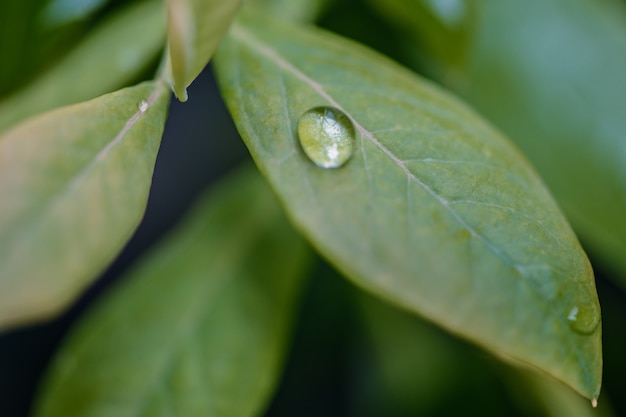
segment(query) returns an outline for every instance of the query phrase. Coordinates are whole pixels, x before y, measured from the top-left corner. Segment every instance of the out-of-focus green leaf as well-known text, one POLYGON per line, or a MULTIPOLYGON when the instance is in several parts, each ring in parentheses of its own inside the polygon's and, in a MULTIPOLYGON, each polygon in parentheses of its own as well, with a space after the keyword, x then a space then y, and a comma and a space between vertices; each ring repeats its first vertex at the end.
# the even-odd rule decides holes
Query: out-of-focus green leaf
POLYGON ((163 6, 160 1, 153 0, 132 5, 114 16, 97 28, 79 45, 54 67, 26 87, 0 102, 0 132, 6 131, 9 127, 32 115, 57 107, 84 101, 114 90, 134 80, 158 54, 163 48, 165 25, 163 6))
MULTIPOLYGON (((509 415, 503 408, 502 396, 495 393, 493 376, 476 357, 476 353, 464 348, 463 344, 421 320, 388 304, 362 294, 358 299, 365 330, 372 345, 374 363, 379 375, 379 395, 384 402, 384 407, 398 412, 388 414, 404 416, 452 415, 459 414, 461 410, 454 411, 455 406, 460 406, 465 414, 472 415, 472 410, 477 410, 476 406, 489 399, 489 408, 480 415, 509 415), (450 398, 455 398, 454 404, 450 402, 450 398)), ((371 415, 381 414, 378 410, 371 415)))
POLYGON ((395 28, 409 35, 409 39, 401 43, 407 49, 407 41, 412 43, 411 51, 413 56, 428 73, 434 72, 453 81, 458 72, 466 66, 469 39, 468 35, 473 27, 476 2, 463 0, 367 0, 381 15, 393 21, 395 28), (427 51, 426 55, 419 55, 422 50, 427 51))
POLYGON ((167 0, 168 39, 169 53, 167 77, 171 83, 172 89, 180 101, 185 102, 188 98, 186 89, 200 73, 210 60, 231 23, 240 5, 241 0, 167 0))
POLYGON ((164 83, 145 83, 82 103, 54 110, 20 124, 0 137, 0 289, 0 328, 49 317, 67 306, 111 260, 125 244, 142 217, 147 200, 155 161, 165 121, 169 99, 168 91, 164 83))
POLYGON ((604 400, 598 409, 594 409, 590 401, 578 395, 568 387, 543 376, 520 369, 501 369, 478 355, 467 346, 439 332, 430 325, 398 309, 368 297, 360 297, 360 303, 365 325, 374 347, 376 361, 380 369, 384 390, 383 394, 399 411, 399 415, 482 415, 501 416, 515 414, 532 416, 571 417, 601 416, 608 417, 612 415, 604 400))
MULTIPOLYGON (((612 0, 481 0, 473 2, 476 9, 468 42, 466 66, 453 82, 440 73, 438 78, 455 89, 485 115, 509 134, 527 154, 545 180, 578 232, 596 256, 603 259, 621 274, 622 284, 626 283, 626 178, 626 29, 626 8, 623 2, 612 0)), ((415 7, 413 12, 395 13, 393 19, 408 28, 416 26, 419 8, 415 7)), ((388 12, 387 0, 371 0, 388 12)), ((433 47, 428 53, 436 57, 440 50, 433 47)))
MULTIPOLYGON (((601 374, 601 343, 600 312, 591 268, 574 235, 553 200, 525 160, 509 142, 457 100, 382 57, 344 39, 317 30, 294 26, 248 13, 231 31, 215 63, 221 88, 238 128, 255 160, 278 193, 292 219, 326 257, 356 283, 385 298, 428 317, 447 328, 503 356, 515 358, 557 377, 592 399, 599 394, 601 374), (346 165, 338 169, 321 169, 305 156, 296 136, 298 121, 306 111, 328 105, 341 112, 353 123, 355 134, 354 153, 346 165)), ((334 136, 338 124, 326 117, 318 128, 334 136)), ((339 150, 329 146, 327 156, 334 156, 339 150)))
POLYGON ((310 22, 315 20, 327 6, 330 0, 251 0, 250 3, 262 8, 268 13, 274 16, 298 22, 310 22))
POLYGON ((39 20, 44 27, 51 27, 63 25, 75 21, 83 19, 95 13, 105 5, 110 0, 49 0, 39 16, 39 20))
POLYGON ((288 225, 270 191, 257 174, 247 171, 227 181, 216 191, 200 202, 181 228, 150 254, 111 292, 92 310, 72 333, 53 362, 35 413, 36 417, 174 416, 252 417, 260 414, 279 376, 310 252, 304 242, 288 225))
POLYGON ((74 24, 51 28, 44 28, 39 17, 47 6, 48 0, 2 0, 0 4, 0 64, 0 97, 4 97, 8 94, 19 89, 65 52, 70 49, 86 30, 81 21, 74 24))
MULTIPOLYGON (((517 372, 514 376, 514 380, 510 381, 511 389, 514 393, 521 388, 531 395, 533 408, 529 410, 528 415, 536 416, 539 413, 548 417, 610 417, 615 415, 608 404, 608 399, 603 396, 597 408, 587 400, 579 396, 564 385, 558 384, 539 375, 527 372, 517 372)), ((519 395, 519 404, 529 405, 528 397, 519 395)))

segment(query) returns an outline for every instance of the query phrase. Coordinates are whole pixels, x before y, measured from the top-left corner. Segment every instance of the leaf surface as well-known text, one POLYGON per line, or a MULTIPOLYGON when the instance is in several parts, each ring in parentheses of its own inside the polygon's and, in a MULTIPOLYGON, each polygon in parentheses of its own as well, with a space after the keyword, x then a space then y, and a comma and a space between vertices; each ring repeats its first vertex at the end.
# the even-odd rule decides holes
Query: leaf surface
POLYGON ((0 102, 0 133, 28 117, 54 108, 87 100, 115 90, 135 80, 162 49, 165 31, 165 21, 161 2, 152 0, 132 5, 110 18, 95 29, 73 50, 55 66, 27 86, 0 102))
POLYGON ((517 359, 555 376, 590 398, 598 395, 601 376, 601 342, 600 313, 591 266, 570 228, 540 180, 519 152, 503 137, 460 102, 388 60, 353 43, 317 30, 299 28, 258 16, 248 15, 233 28, 216 62, 221 88, 237 125, 253 157, 279 195, 293 221, 329 260, 356 283, 375 293, 422 315, 502 356, 517 359), (329 105, 345 113, 353 122, 357 135, 354 154, 345 166, 338 169, 321 169, 306 158, 296 138, 297 121, 308 109, 329 105))
POLYGON ((178 416, 249 417, 260 414, 279 374, 310 253, 306 244, 286 222, 272 194, 258 174, 250 170, 229 179, 214 192, 202 198, 184 224, 154 250, 90 311, 70 335, 53 362, 34 415, 38 417, 147 416, 173 415, 178 416))
MULTIPOLYGON (((468 39, 455 38, 466 45, 466 62, 463 68, 457 68, 454 78, 446 74, 450 67, 437 58, 446 45, 432 42, 428 53, 444 67, 435 77, 455 90, 516 141, 537 168, 584 242, 595 254, 620 273, 622 284, 626 284, 626 223, 623 216, 626 211, 626 92, 626 4, 613 0, 533 0, 521 2, 513 0, 481 0, 472 3, 475 10, 466 26, 472 28, 466 35, 468 39)), ((387 0, 369 0, 406 28, 415 28, 419 1, 413 4, 413 12, 394 13, 387 0)), ((440 42, 447 36, 437 36, 440 42)))
POLYGON ((181 101, 187 101, 188 97, 186 89, 200 73, 210 60, 231 23, 240 5, 241 0, 167 0, 168 22, 168 49, 169 55, 167 76, 177 97, 181 101))
POLYGON ((170 96, 164 84, 151 82, 109 94, 90 101, 54 110, 20 124, 0 137, 0 304, 0 328, 44 318, 60 311, 83 290, 121 249, 143 216, 170 96))

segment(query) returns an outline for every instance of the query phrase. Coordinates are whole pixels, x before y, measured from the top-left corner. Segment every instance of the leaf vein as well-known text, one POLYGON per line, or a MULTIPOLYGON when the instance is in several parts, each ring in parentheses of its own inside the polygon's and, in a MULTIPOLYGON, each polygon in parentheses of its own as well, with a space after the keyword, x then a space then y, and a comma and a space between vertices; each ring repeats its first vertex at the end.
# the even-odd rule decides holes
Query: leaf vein
POLYGON ((522 274, 521 270, 511 258, 499 248, 492 243, 484 236, 480 234, 457 213, 454 209, 449 206, 449 202, 435 191, 409 170, 405 163, 395 155, 369 131, 350 115, 321 85, 285 59, 273 49, 255 38, 244 29, 236 25, 233 29, 233 35, 243 41, 253 46, 257 52, 265 56, 285 71, 291 74, 306 84, 333 106, 339 109, 349 116, 353 122, 359 133, 365 137, 389 158, 409 178, 417 184, 433 198, 440 203, 461 226, 468 230, 471 234, 482 242, 486 247, 506 264, 512 267, 522 274))

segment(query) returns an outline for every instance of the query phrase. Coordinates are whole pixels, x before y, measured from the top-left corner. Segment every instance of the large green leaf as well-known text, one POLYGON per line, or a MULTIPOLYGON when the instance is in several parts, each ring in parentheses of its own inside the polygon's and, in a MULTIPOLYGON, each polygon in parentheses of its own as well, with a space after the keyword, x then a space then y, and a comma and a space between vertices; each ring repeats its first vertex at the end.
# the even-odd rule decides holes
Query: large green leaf
MULTIPOLYGON (((612 0, 530 0, 521 2, 516 0, 481 0, 473 3, 476 10, 468 25, 473 28, 468 35, 466 51, 467 61, 464 68, 458 71, 455 80, 447 77, 444 70, 436 75, 438 79, 452 87, 513 138, 526 153, 545 180, 580 235, 597 257, 604 260, 621 273, 622 283, 626 283, 626 224, 623 217, 626 210, 626 81, 626 8, 623 2, 612 0)), ((394 13, 387 0, 370 0, 407 28, 416 28, 420 0, 413 1, 413 12, 394 13)), ((442 50, 431 43, 430 55, 436 57, 442 50)))
POLYGON ((142 218, 150 187, 154 164, 166 117, 169 95, 164 83, 145 83, 83 103, 54 110, 20 124, 0 137, 0 261, 0 328, 47 317, 58 312, 74 299, 121 249, 142 218))
POLYGON ((92 310, 70 335, 52 363, 35 415, 39 417, 97 417, 183 416, 242 417, 259 415, 276 382, 282 363, 310 252, 302 239, 289 227, 271 193, 257 174, 248 171, 228 181, 200 202, 181 228, 150 254, 111 292, 92 310))
POLYGON ((241 0, 167 0, 168 24, 168 78, 178 99, 184 102, 188 98, 186 89, 200 73, 210 60, 231 23, 240 5, 241 0))
POLYGON ((165 31, 165 21, 161 1, 152 0, 132 5, 110 18, 97 28, 60 62, 26 87, 0 102, 0 132, 4 131, 14 124, 28 117, 52 108, 84 101, 115 90, 133 81, 162 50, 165 31))
POLYGON ((319 30, 299 28, 255 15, 249 15, 232 29, 216 62, 221 88, 240 131, 254 159, 278 193, 292 220, 324 255, 352 280, 373 292, 421 314, 503 356, 518 359, 559 378, 590 398, 598 396, 601 376, 601 344, 600 313, 592 272, 586 257, 553 200, 527 162, 508 141, 457 100, 382 57, 355 44, 319 30), (311 108, 328 105, 343 112, 354 125, 357 134, 354 156, 340 169, 321 169, 306 158, 295 135, 299 118, 311 108))

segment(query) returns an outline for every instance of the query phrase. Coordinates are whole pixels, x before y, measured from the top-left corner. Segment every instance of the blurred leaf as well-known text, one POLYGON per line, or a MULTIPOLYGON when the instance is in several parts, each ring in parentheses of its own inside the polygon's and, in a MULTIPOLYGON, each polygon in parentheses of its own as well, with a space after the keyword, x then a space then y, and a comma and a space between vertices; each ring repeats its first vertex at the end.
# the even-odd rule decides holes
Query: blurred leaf
POLYGON ((120 285, 102 299, 70 335, 55 359, 47 377, 35 415, 39 417, 140 416, 151 415, 235 417, 259 415, 275 384, 281 368, 309 254, 303 240, 289 227, 273 197, 258 175, 247 171, 227 181, 199 203, 183 225, 160 246, 145 257, 120 285))
MULTIPOLYGON (((475 3, 476 11, 468 51, 467 65, 454 81, 440 73, 439 78, 455 89, 483 113, 507 132, 527 154, 547 183, 578 232, 594 253, 620 272, 622 284, 626 285, 626 222, 623 217, 626 210, 626 84, 626 8, 623 2, 612 0, 531 0, 522 2, 514 0, 482 0, 475 3)), ((393 20, 407 28, 416 27, 414 18, 421 10, 416 6, 413 13, 393 13, 393 20)), ((370 0, 388 11, 387 0, 370 0)), ((429 52, 433 57, 441 52, 434 47, 429 52)))
MULTIPOLYGON (((397 29, 409 35, 408 41, 412 44, 411 53, 428 72, 438 71, 438 75, 451 77, 466 65, 469 40, 469 34, 473 28, 476 2, 463 0, 367 0, 369 4, 383 16, 392 21, 397 29), (431 56, 423 56, 419 55, 422 50, 426 50, 431 56)), ((407 48, 406 40, 401 44, 407 48)))
POLYGON ((330 0, 253 0, 248 3, 264 8, 267 13, 273 16, 282 18, 298 22, 311 22, 315 20, 327 6, 330 0))
POLYGON ((57 109, 25 122, 0 137, 0 271, 0 328, 46 318, 61 311, 99 274, 124 245, 142 218, 150 187, 154 164, 166 116, 169 99, 168 91, 162 83, 145 83, 79 104, 57 109))
POLYGON ((21 87, 74 45, 87 28, 82 25, 83 22, 75 22, 75 24, 52 28, 44 28, 39 18, 49 0, 2 0, 0 4, 0 64, 0 98, 21 87))
POLYGON ((200 73, 210 60, 231 23, 240 5, 241 0, 167 0, 168 22, 168 48, 169 56, 167 77, 170 81, 173 90, 179 100, 185 102, 188 98, 186 89, 200 73))
MULTIPOLYGON (((508 142, 461 103, 379 55, 333 35, 262 18, 250 14, 232 29, 215 64, 223 94, 250 152, 279 195, 294 222, 330 261, 358 284, 387 299, 430 318, 441 325, 505 357, 511 357, 541 369, 562 380, 590 398, 598 396, 601 376, 601 347, 600 312, 591 268, 575 237, 553 201, 529 165, 508 142), (320 169, 305 156, 296 139, 296 126, 303 113, 319 106, 330 106, 344 113, 356 127, 355 155, 340 169, 320 169)), ((325 118, 326 124, 332 134, 333 121, 325 118)))
POLYGON ((114 90, 134 80, 160 52, 163 46, 165 27, 164 15, 161 2, 155 0, 132 5, 112 17, 96 29, 78 46, 54 67, 26 87, 0 102, 0 132, 32 115, 58 107, 86 100, 114 90))
POLYGON ((608 417, 613 415, 602 400, 600 409, 594 409, 588 400, 578 395, 568 387, 543 376, 520 369, 498 369, 463 344, 443 334, 428 324, 390 306, 369 297, 361 297, 360 303, 368 332, 375 347, 376 357, 387 394, 399 408, 401 415, 490 415, 499 416, 516 414, 533 416, 572 417, 599 416, 608 417), (510 408, 517 405, 517 410, 510 408))
POLYGON ((430 324, 388 304, 362 294, 358 299, 365 330, 373 348, 373 359, 378 372, 379 389, 369 397, 364 405, 365 411, 374 408, 376 397, 382 404, 371 415, 382 415, 381 407, 388 411, 387 415, 399 416, 460 415, 501 416, 513 416, 518 414, 491 362, 478 351, 459 340, 438 330, 430 324))
POLYGON ((40 17, 43 26, 52 27, 66 24, 73 21, 83 19, 93 14, 103 7, 109 0, 50 0, 42 11, 40 17))
MULTIPOLYGON (((529 415, 535 415, 539 414, 551 417, 609 417, 614 415, 607 403, 606 398, 602 398, 597 409, 593 408, 589 401, 579 396, 567 387, 539 375, 533 374, 526 372, 519 372, 515 374, 515 380, 516 386, 511 388, 514 392, 518 391, 520 386, 525 385, 535 407, 529 410, 529 415)), ((519 400, 520 404, 529 404, 528 397, 519 400)))

